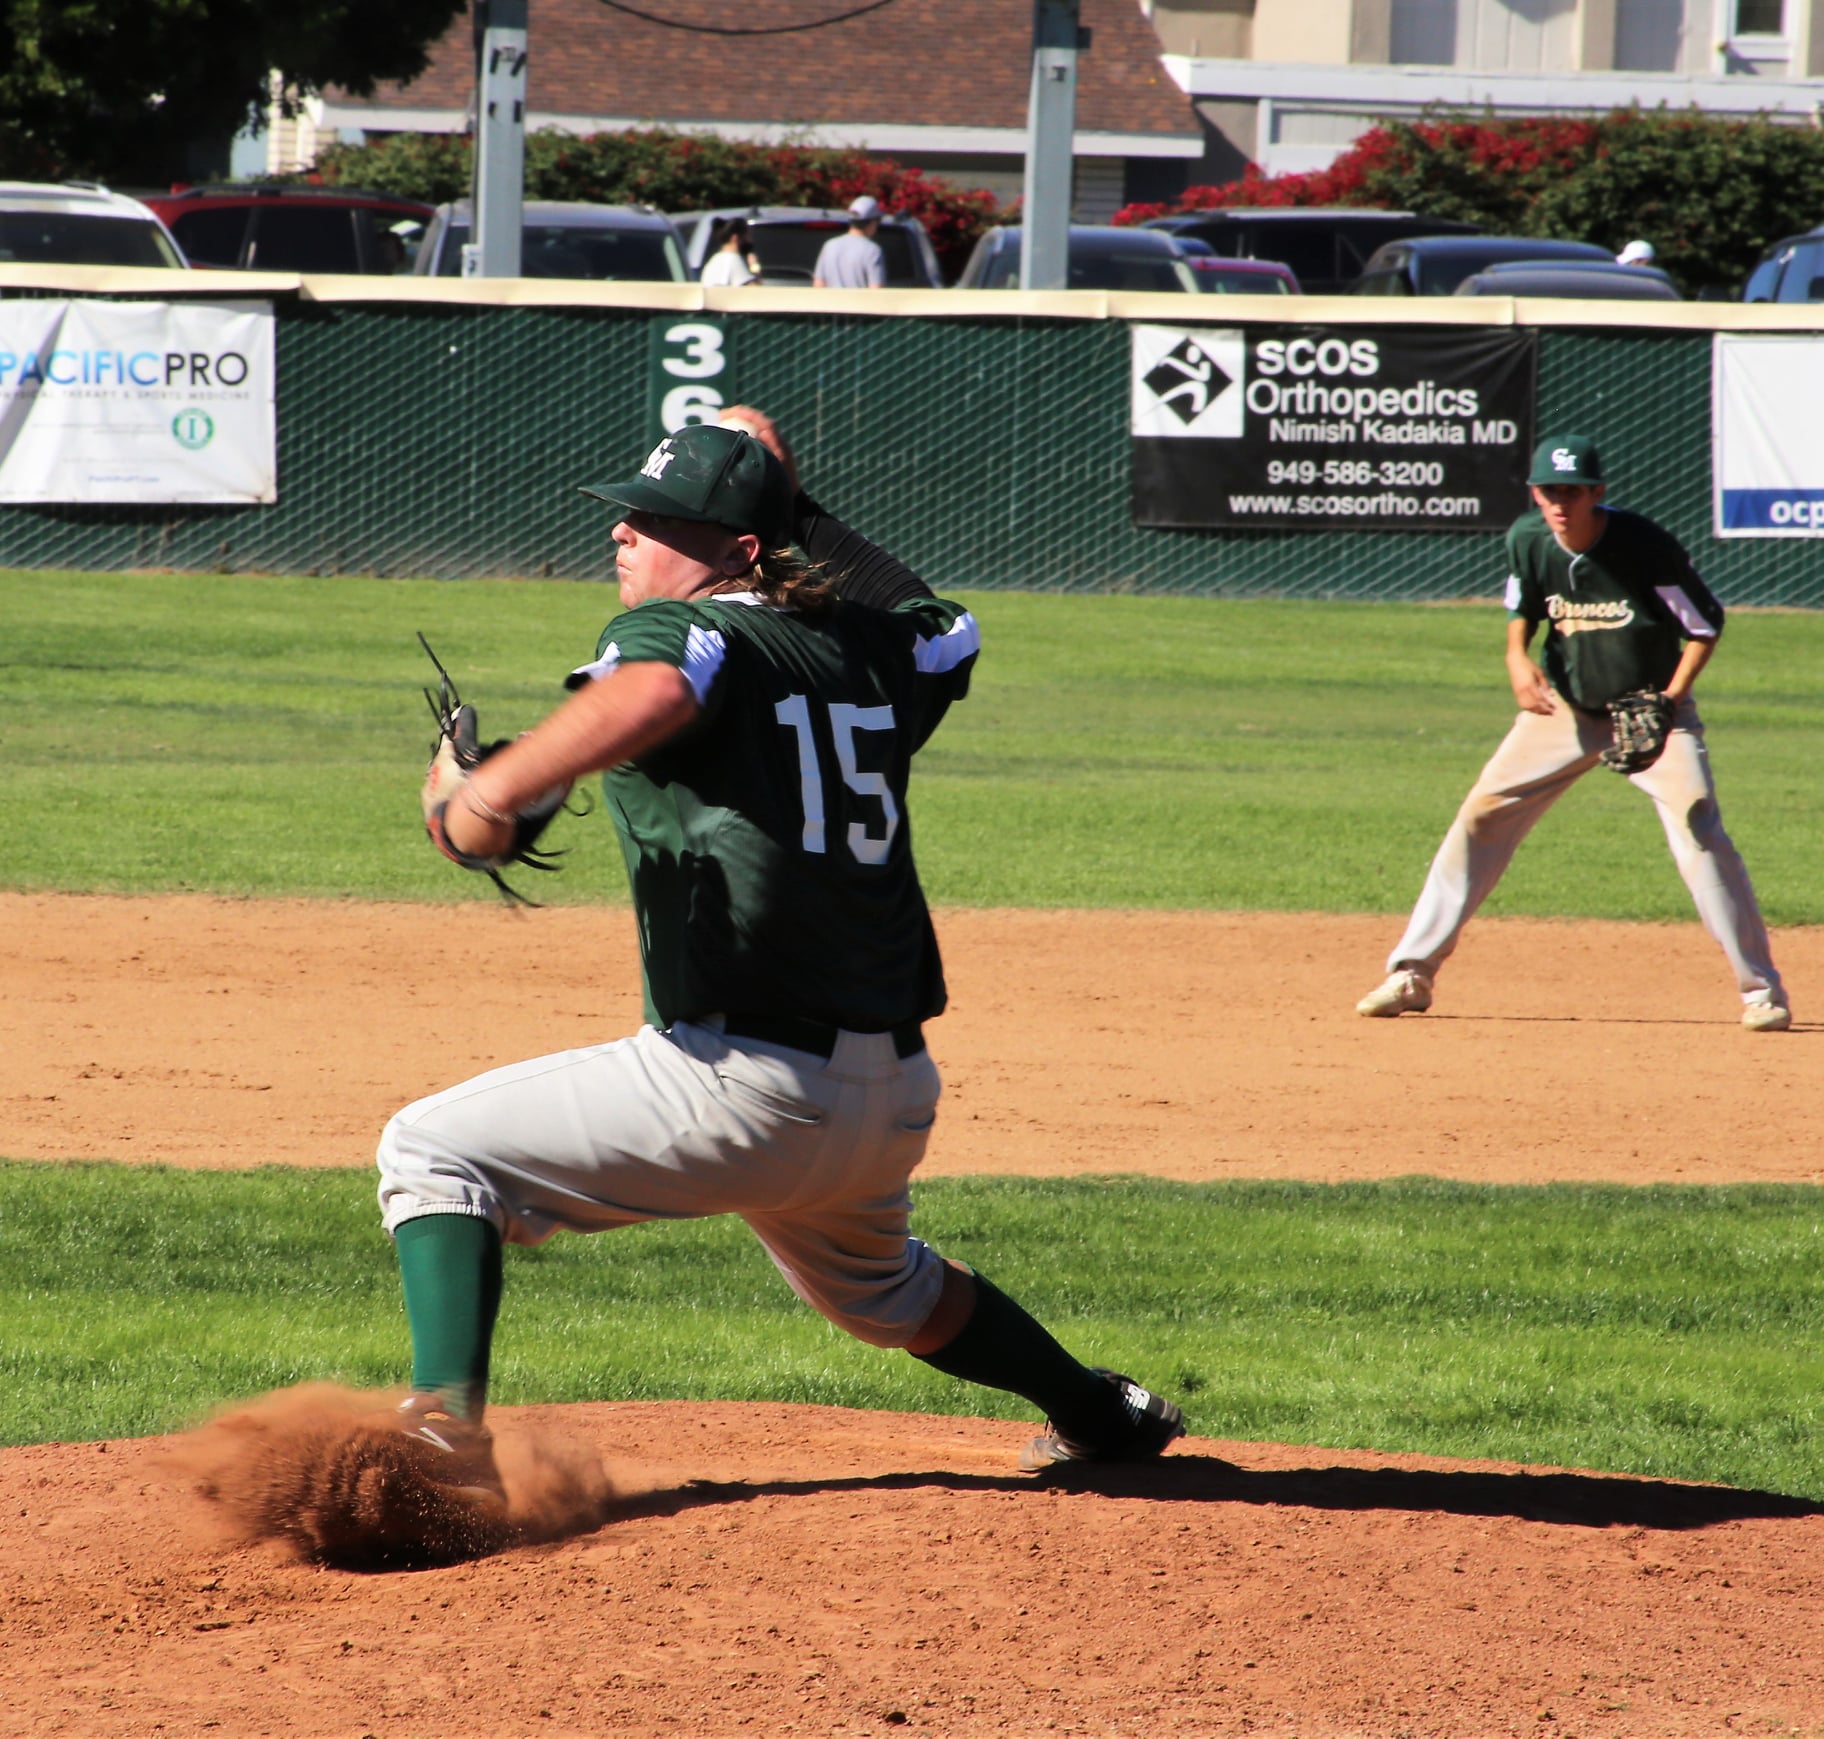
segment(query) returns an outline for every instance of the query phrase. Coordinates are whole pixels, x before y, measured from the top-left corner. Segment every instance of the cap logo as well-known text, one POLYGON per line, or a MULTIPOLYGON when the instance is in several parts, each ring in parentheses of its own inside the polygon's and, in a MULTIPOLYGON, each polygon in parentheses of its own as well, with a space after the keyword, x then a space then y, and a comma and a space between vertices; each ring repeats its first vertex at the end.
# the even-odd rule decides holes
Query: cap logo
POLYGON ((641 469, 642 476, 656 480, 661 480, 670 464, 676 456, 671 439, 667 438, 654 449, 641 469))
POLYGON ((1576 455, 1568 448, 1560 447, 1554 449, 1551 456, 1554 468, 1559 471, 1573 471, 1577 469, 1576 455))

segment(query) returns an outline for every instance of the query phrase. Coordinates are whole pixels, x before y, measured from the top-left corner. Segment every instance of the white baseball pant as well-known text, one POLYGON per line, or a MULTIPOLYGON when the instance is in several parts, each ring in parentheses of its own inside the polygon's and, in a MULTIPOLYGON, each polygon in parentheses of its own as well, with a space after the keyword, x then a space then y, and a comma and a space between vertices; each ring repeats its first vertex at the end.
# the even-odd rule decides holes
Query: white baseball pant
POLYGON ((661 1031, 647 1025, 631 1038, 511 1064, 412 1103, 390 1120, 379 1143, 380 1201, 387 1231, 420 1214, 458 1213, 491 1219, 507 1243, 536 1246, 561 1229, 591 1233, 644 1221, 737 1214, 747 1222, 799 1297, 864 1343, 898 1348, 914 1337, 938 1301, 945 1266, 936 1252, 909 1234, 909 1177, 923 1158, 940 1091, 938 1071, 925 1050, 901 1060, 890 1035, 842 1032, 829 1060, 787 1046, 725 1036, 716 1020, 661 1031))
MULTIPOLYGON (((1433 975, 1456 947, 1463 928, 1497 884, 1522 840, 1551 805, 1593 766, 1613 739, 1609 719, 1580 712, 1559 695, 1555 712, 1544 716, 1523 711, 1476 781, 1440 847, 1404 934, 1388 959, 1388 972, 1412 967, 1433 975)), ((1722 824, 1700 718, 1689 697, 1680 706, 1665 751, 1652 767, 1630 776, 1630 782, 1653 799, 1674 858, 1705 927, 1726 955, 1745 1003, 1782 1001, 1781 982, 1746 866, 1722 824)))

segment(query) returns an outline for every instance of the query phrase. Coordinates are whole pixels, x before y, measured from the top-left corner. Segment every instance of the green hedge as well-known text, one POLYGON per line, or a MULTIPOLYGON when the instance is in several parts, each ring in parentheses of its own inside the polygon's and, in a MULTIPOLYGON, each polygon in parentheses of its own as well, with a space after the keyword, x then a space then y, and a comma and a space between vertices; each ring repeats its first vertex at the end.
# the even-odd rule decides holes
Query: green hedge
MULTIPOLYGON (((862 193, 874 195, 887 210, 917 217, 930 235, 947 279, 954 279, 978 236, 1001 216, 994 194, 956 189, 921 172, 854 151, 785 145, 769 146, 656 128, 620 130, 581 137, 547 129, 526 138, 525 195, 534 199, 646 204, 668 213, 759 204, 842 207, 862 193)), ((372 188, 436 204, 468 196, 471 184, 471 141, 467 135, 403 133, 367 145, 330 145, 319 156, 312 180, 372 188)))

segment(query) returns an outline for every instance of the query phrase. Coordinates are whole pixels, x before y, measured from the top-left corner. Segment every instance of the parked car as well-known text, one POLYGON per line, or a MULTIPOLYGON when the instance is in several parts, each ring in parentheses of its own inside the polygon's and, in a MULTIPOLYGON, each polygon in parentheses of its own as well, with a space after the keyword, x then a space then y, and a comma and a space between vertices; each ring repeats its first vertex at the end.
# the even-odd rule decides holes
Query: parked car
POLYGON ((1799 303, 1824 301, 1824 225, 1812 231, 1780 241, 1763 254, 1745 282, 1741 299, 1745 302, 1772 302, 1799 303))
POLYGON ((434 208, 421 202, 350 188, 269 183, 198 185, 145 201, 166 223, 195 267, 349 274, 398 273, 409 269, 409 246, 397 226, 426 223, 434 208))
MULTIPOLYGON (((682 238, 690 277, 699 278, 709 256, 718 224, 736 216, 747 219, 752 250, 760 264, 763 285, 807 286, 812 284, 816 259, 825 243, 848 230, 850 219, 845 209, 775 206, 747 206, 670 215, 682 238)), ((940 267, 927 233, 918 219, 899 213, 882 213, 875 238, 884 253, 888 288, 937 288, 943 283, 940 267)))
MULTIPOLYGON (((1197 291, 1198 285, 1189 263, 1168 234, 1139 227, 1070 226, 1068 234, 1067 288, 1142 291, 1197 291)), ((957 282, 958 289, 1019 288, 1022 227, 995 226, 982 234, 957 282)))
POLYGON ((1610 261, 1569 259, 1552 262, 1522 261, 1498 263, 1465 278, 1452 293, 1458 296, 1514 296, 1679 301, 1683 299, 1667 274, 1655 268, 1623 265, 1610 261))
POLYGON ((1388 296, 1451 295, 1465 278, 1502 262, 1559 263, 1576 259, 1615 265, 1614 253, 1593 244, 1507 236, 1468 235, 1422 237, 1388 243, 1375 252, 1352 289, 1353 294, 1388 296))
POLYGON ((1275 261, 1228 258, 1217 255, 1209 245, 1195 238, 1176 236, 1174 241, 1196 279, 1198 288, 1205 293, 1242 294, 1299 294, 1300 286, 1290 269, 1275 261))
POLYGON ((187 264, 183 252, 155 213, 141 202, 88 183, 51 184, 0 181, 0 263, 34 263, 165 268, 183 268, 187 264))
MULTIPOLYGON (((577 202, 528 201, 523 204, 522 277, 606 281, 686 281, 687 275, 679 234, 668 218, 650 208, 577 202)), ((462 275, 462 249, 471 236, 471 204, 465 200, 436 206, 419 247, 413 270, 418 275, 453 277, 462 275)))
POLYGON ((1474 225, 1407 212, 1356 208, 1269 208, 1227 207, 1150 219, 1142 227, 1163 229, 1177 237, 1202 240, 1221 256, 1272 260, 1288 266, 1306 293, 1338 293, 1350 287, 1378 248, 1391 241, 1421 236, 1476 234, 1474 225))

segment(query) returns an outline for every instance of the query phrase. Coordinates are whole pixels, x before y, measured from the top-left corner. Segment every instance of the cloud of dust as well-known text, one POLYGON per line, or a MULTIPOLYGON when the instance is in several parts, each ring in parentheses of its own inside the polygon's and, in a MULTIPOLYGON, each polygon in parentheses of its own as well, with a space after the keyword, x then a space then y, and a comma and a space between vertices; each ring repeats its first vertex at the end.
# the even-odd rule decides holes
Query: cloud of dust
POLYGON ((231 1407, 176 1441, 166 1460, 171 1473, 190 1482, 207 1505, 241 1541, 272 1540, 313 1561, 348 1569, 406 1568, 445 1564, 592 1530, 610 1518, 615 1494, 597 1455, 587 1446, 533 1430, 495 1412, 487 1418, 508 1503, 504 1516, 486 1511, 439 1480, 440 1452, 401 1436, 392 1421, 401 1393, 360 1391, 329 1384, 306 1384, 231 1407))

